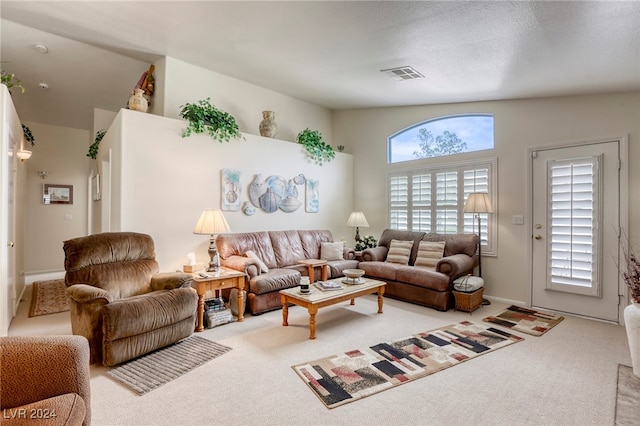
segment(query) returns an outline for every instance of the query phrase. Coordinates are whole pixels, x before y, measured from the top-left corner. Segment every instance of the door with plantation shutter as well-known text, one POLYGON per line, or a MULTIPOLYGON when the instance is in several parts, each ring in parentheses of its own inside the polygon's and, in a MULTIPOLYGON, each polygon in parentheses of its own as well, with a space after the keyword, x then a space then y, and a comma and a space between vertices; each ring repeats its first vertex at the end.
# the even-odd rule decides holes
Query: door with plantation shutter
POLYGON ((620 227, 620 140, 536 151, 532 153, 532 275, 531 298, 533 306, 615 322, 619 322, 619 304, 620 284, 617 266, 619 261, 618 238, 620 227))

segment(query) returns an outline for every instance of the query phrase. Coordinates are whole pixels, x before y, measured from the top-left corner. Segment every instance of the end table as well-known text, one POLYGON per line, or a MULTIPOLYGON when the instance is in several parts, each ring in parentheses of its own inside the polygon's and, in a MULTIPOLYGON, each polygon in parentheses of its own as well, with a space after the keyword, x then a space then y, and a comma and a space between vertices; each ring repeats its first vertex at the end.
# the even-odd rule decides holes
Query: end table
POLYGON ((244 273, 225 267, 220 267, 219 271, 208 273, 209 277, 202 277, 195 273, 193 275, 192 287, 196 289, 198 296, 198 304, 197 309, 198 323, 195 330, 197 332, 201 332, 205 329, 203 320, 204 314, 204 297, 207 291, 212 290, 218 290, 234 288, 238 288, 238 322, 243 321, 243 313, 244 309, 243 296, 244 284, 245 278, 244 273))

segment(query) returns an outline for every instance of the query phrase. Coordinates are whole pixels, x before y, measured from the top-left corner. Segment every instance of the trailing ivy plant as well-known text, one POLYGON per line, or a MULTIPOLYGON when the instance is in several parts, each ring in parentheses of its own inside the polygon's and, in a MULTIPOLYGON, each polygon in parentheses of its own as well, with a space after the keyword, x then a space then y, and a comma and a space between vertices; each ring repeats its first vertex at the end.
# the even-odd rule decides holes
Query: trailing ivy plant
POLYGON ((21 81, 15 78, 15 73, 8 73, 4 70, 0 68, 0 82, 6 86, 7 86, 9 93, 12 94, 11 90, 14 86, 20 88, 22 93, 24 93, 25 89, 22 85, 21 81))
POLYGON ((232 139, 244 138, 241 134, 235 119, 232 115, 216 107, 210 103, 210 97, 205 100, 200 100, 196 103, 188 103, 180 107, 180 117, 188 121, 187 127, 183 130, 182 137, 187 137, 194 133, 207 133, 212 139, 221 142, 228 142, 232 139))
POLYGON ((307 128, 297 135, 297 142, 304 146, 308 156, 317 164, 321 165, 325 162, 328 162, 335 158, 335 152, 332 146, 324 142, 322 138, 322 134, 318 131, 307 128))
POLYGON ((35 144, 35 139, 31 131, 27 125, 22 124, 23 133, 25 138, 25 141, 31 144, 31 146, 34 146, 35 144))
POLYGON ((94 143, 90 145, 89 150, 86 156, 91 158, 96 160, 99 149, 99 145, 104 136, 105 136, 106 132, 106 131, 102 129, 98 131, 97 131, 95 136, 94 143))

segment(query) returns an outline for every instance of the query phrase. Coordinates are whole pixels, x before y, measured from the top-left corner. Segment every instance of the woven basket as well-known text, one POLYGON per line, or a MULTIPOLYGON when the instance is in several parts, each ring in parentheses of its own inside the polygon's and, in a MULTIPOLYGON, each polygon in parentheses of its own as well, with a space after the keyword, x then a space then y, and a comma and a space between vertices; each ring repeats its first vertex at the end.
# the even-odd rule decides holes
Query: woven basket
POLYGON ((471 293, 466 292, 454 291, 453 292, 455 299, 455 309, 460 311, 471 312, 480 307, 482 304, 484 287, 482 287, 471 293))

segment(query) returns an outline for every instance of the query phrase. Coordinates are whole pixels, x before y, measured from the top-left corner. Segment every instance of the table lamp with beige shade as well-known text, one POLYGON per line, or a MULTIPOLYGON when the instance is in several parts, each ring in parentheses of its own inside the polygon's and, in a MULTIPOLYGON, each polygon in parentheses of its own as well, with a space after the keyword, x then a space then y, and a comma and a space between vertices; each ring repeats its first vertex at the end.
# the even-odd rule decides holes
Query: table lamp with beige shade
POLYGON ((210 244, 208 249, 208 253, 210 257, 210 263, 207 272, 217 272, 219 269, 219 260, 216 245, 216 238, 218 234, 232 231, 221 210, 205 209, 202 213, 195 226, 193 232, 195 234, 210 235, 210 244))

